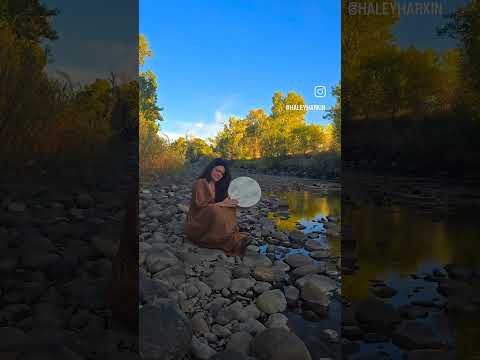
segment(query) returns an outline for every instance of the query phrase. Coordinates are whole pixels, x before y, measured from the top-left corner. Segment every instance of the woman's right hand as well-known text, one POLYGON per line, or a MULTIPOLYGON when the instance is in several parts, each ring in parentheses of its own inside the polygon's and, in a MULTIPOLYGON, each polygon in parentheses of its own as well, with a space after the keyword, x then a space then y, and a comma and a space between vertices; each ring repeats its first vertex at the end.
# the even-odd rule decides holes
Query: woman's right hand
POLYGON ((219 206, 224 207, 237 207, 238 205, 238 200, 234 199, 232 199, 229 197, 228 197, 223 200, 223 201, 218 203, 219 206))

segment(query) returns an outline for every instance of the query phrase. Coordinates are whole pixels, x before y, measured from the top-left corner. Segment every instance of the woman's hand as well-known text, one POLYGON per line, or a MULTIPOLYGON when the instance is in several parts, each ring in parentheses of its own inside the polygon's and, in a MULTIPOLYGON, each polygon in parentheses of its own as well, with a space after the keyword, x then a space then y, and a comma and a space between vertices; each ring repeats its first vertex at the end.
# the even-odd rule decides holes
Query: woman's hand
POLYGON ((222 207, 237 207, 238 205, 238 200, 234 199, 232 199, 229 197, 228 197, 225 199, 221 202, 220 202, 216 204, 222 207))

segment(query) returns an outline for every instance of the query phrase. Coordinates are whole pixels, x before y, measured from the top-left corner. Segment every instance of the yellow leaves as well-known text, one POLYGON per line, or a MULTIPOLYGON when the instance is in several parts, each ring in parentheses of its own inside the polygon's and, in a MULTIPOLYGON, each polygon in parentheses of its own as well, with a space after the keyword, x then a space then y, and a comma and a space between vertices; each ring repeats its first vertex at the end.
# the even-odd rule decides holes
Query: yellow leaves
MULTIPOLYGON (((321 148, 324 141, 324 132, 321 126, 313 124, 306 124, 304 118, 306 111, 287 110, 287 105, 303 105, 304 101, 301 95, 291 92, 285 96, 280 92, 276 92, 272 98, 272 114, 268 116, 263 109, 256 109, 250 110, 246 118, 242 119, 232 117, 224 128, 215 138, 216 149, 226 158, 245 160, 263 158, 276 158, 287 155, 304 154, 310 150, 316 150, 321 148)), ((328 144, 324 148, 331 149, 335 140, 332 127, 327 134, 328 144)))
POLYGON ((146 38, 144 34, 140 34, 139 37, 139 65, 143 67, 145 60, 146 57, 151 57, 153 56, 153 52, 150 47, 146 38))

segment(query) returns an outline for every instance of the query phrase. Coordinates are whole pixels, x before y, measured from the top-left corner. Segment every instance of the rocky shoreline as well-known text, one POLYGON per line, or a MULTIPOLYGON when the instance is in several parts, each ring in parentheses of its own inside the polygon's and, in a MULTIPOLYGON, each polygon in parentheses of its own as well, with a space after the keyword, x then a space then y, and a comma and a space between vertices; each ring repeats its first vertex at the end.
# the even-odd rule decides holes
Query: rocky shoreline
MULTIPOLYGON (((243 257, 228 257, 222 251, 199 248, 186 239, 183 233, 183 225, 191 194, 191 186, 200 169, 200 163, 180 177, 166 181, 153 181, 142 184, 140 192, 140 299, 140 348, 144 357, 151 359, 245 359, 294 360, 313 359, 305 343, 291 328, 287 312, 296 313, 313 322, 328 318, 330 305, 340 294, 340 260, 329 254, 328 249, 317 240, 322 236, 338 235, 340 220, 330 217, 322 220, 326 225, 326 233, 304 233, 300 224, 296 230, 287 232, 277 229, 274 221, 268 217, 268 213, 277 212, 288 218, 288 205, 280 200, 265 194, 272 191, 309 189, 324 192, 338 189, 338 184, 309 179, 287 178, 234 171, 234 177, 247 175, 257 179, 263 189, 262 200, 254 208, 237 210, 240 229, 249 233, 253 241, 243 257)), ((321 358, 340 358, 339 329, 327 328, 318 333, 325 350, 321 358)))
POLYGON ((57 172, 56 176, 46 176, 42 178, 25 177, 26 183, 21 183, 19 178, 0 184, 0 303, 0 358, 5 359, 67 359, 71 360, 92 359, 138 359, 138 338, 114 321, 111 308, 110 293, 112 278, 112 261, 124 228, 125 205, 124 200, 132 180, 125 172, 116 177, 112 173, 101 178, 98 174, 89 179, 69 178, 68 182, 57 172))

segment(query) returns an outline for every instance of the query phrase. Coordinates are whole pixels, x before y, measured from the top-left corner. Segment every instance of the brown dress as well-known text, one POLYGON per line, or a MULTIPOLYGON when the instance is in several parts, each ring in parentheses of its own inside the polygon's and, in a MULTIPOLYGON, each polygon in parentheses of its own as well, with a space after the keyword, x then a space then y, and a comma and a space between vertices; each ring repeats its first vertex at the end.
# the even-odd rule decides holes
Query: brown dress
POLYGON ((203 179, 197 179, 193 185, 192 192, 192 198, 185 225, 185 233, 193 242, 202 247, 221 249, 225 251, 227 255, 239 255, 242 251, 242 245, 247 235, 240 233, 236 219, 236 208, 221 207, 214 203, 214 194, 208 184, 207 180, 203 179))

